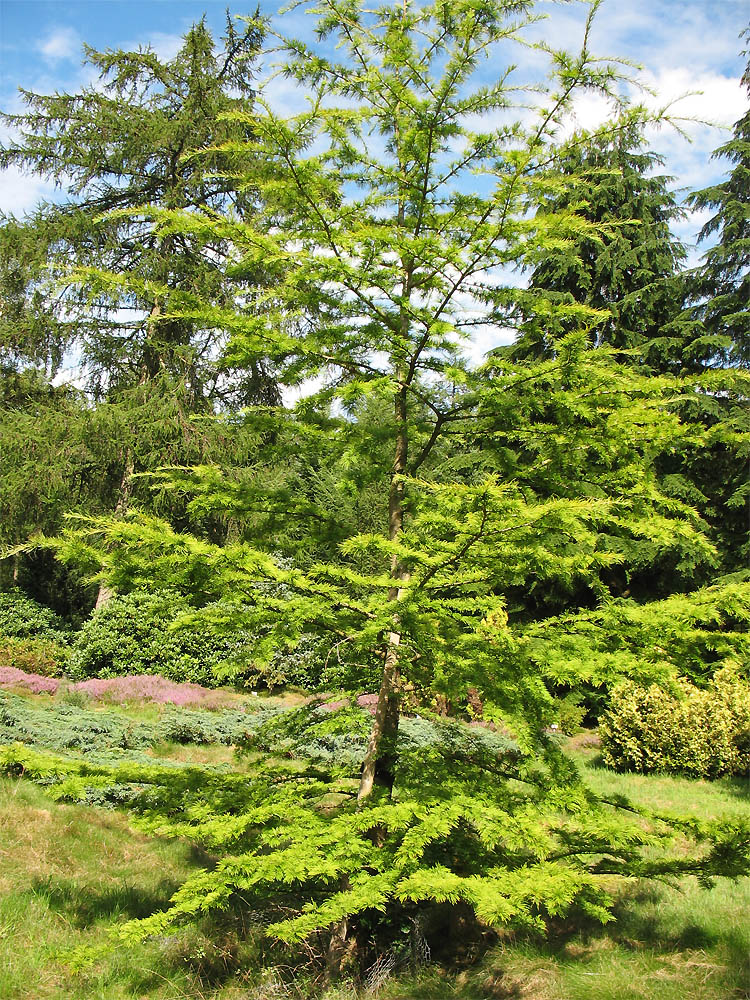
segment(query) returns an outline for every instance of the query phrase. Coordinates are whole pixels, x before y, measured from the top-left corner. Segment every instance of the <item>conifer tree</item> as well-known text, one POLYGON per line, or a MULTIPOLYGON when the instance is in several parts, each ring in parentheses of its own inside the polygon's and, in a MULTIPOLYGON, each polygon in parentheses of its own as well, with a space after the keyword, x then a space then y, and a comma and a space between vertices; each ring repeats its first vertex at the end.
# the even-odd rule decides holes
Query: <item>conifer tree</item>
POLYGON ((27 111, 1 116, 16 137, 0 151, 0 164, 40 175, 66 189, 60 203, 45 203, 23 221, 7 216, 1 230, 3 294, 16 304, 13 317, 3 310, 8 336, 45 323, 81 353, 91 389, 98 397, 165 372, 179 379, 197 409, 214 391, 211 351, 217 333, 162 319, 172 290, 188 285, 212 300, 227 294, 222 275, 222 244, 216 241, 202 245, 175 234, 157 234, 148 214, 152 206, 196 211, 249 210, 253 195, 238 193, 228 179, 212 175, 209 163, 199 169, 189 155, 228 135, 228 126, 217 124, 218 114, 252 97, 252 63, 259 41, 256 25, 238 33, 228 17, 224 49, 217 49, 204 21, 192 26, 175 58, 163 63, 151 49, 134 52, 85 50, 87 63, 99 72, 99 83, 74 94, 43 95, 21 90, 27 111), (106 285, 84 278, 87 267, 110 269, 128 282, 106 285), (45 318, 37 317, 39 299, 48 304, 45 318), (72 267, 77 267, 77 282, 71 282, 72 267))
POLYGON ((684 214, 668 186, 671 178, 653 173, 662 162, 656 154, 643 150, 644 138, 639 129, 625 129, 575 141, 558 164, 566 183, 542 201, 538 212, 569 210, 600 226, 596 231, 582 234, 574 248, 564 246, 548 254, 532 271, 528 291, 520 293, 518 305, 522 319, 520 337, 513 349, 514 356, 548 356, 554 352, 556 339, 576 328, 586 316, 575 310, 576 303, 600 312, 589 320, 593 343, 640 351, 633 359, 660 372, 680 365, 684 321, 682 315, 685 292, 680 271, 687 252, 669 229, 684 214))
MULTIPOLYGON (((719 392, 690 395, 683 404, 694 420, 699 419, 705 428, 702 447, 688 447, 662 457, 660 466, 676 492, 702 510, 712 527, 726 572, 746 570, 750 553, 748 526, 750 491, 748 433, 750 429, 750 409, 745 381, 731 372, 732 367, 744 373, 750 365, 750 223, 748 219, 750 196, 750 110, 735 124, 732 138, 713 153, 716 159, 727 159, 733 166, 727 180, 690 195, 687 202, 695 209, 709 209, 714 213, 699 233, 699 243, 717 237, 716 243, 706 251, 701 266, 685 275, 690 297, 684 316, 688 334, 683 347, 683 365, 690 370, 728 369, 726 382, 719 392)), ((742 79, 750 92, 750 63, 742 79)))
MULTIPOLYGON (((696 276, 695 296, 700 300, 694 312, 701 332, 694 345, 699 358, 707 363, 727 362, 745 367, 750 366, 750 214, 750 110, 735 123, 732 138, 714 152, 713 158, 728 160, 733 166, 727 180, 690 195, 689 202, 695 209, 709 209, 714 213, 701 230, 698 240, 705 241, 717 235, 717 242, 706 251, 703 264, 696 276)), ((750 93, 750 62, 741 80, 750 93)))
MULTIPOLYGON (((228 115, 251 136, 225 143, 214 154, 254 162, 262 193, 259 213, 244 221, 163 210, 154 213, 159 231, 228 241, 237 256, 239 273, 265 265, 276 278, 253 315, 209 304, 184 288, 172 297, 170 319, 231 330, 228 358, 237 366, 265 351, 290 385, 317 375, 324 385, 297 405, 298 421, 335 403, 343 413, 366 400, 389 408, 375 442, 351 420, 339 425, 352 451, 380 464, 384 529, 351 534, 339 544, 337 559, 289 565, 275 557, 272 536, 218 546, 141 514, 78 521, 54 545, 63 557, 89 567, 117 589, 167 585, 192 597, 199 627, 246 628, 256 635, 259 661, 313 631, 378 669, 379 689, 372 719, 354 703, 338 712, 311 705, 254 735, 254 775, 177 783, 158 769, 94 769, 24 758, 24 767, 67 775, 67 794, 81 795, 89 782, 134 781, 149 788, 135 803, 150 830, 196 838, 222 857, 218 867, 188 880, 167 910, 123 931, 123 936, 160 932, 171 923, 226 904, 237 891, 268 917, 268 933, 293 942, 327 930, 333 966, 362 932, 365 915, 385 914, 384 925, 431 902, 465 902, 488 925, 513 921, 540 926, 543 913, 563 913, 575 903, 606 921, 605 883, 611 875, 737 874, 747 867, 747 835, 739 825, 673 823, 707 845, 688 858, 666 852, 674 825, 660 816, 633 814, 590 792, 544 731, 552 712, 543 674, 518 652, 505 597, 512 589, 581 584, 604 597, 603 569, 638 558, 644 544, 695 565, 715 557, 694 510, 662 495, 649 468, 652 447, 684 433, 669 405, 679 385, 616 366, 606 350, 591 351, 579 332, 566 336, 553 359, 512 367, 501 360, 476 373, 460 353, 467 332, 492 315, 498 267, 531 265, 597 227, 572 210, 532 214, 529 210, 559 184, 557 129, 581 86, 611 92, 617 72, 591 57, 587 31, 580 54, 551 53, 556 82, 544 92, 534 115, 514 119, 511 70, 496 73, 535 18, 531 4, 517 0, 451 0, 368 9, 353 0, 322 0, 315 8, 320 39, 338 41, 337 55, 288 39, 283 70, 310 95, 308 110, 283 118, 261 94, 256 110, 228 115), (507 466, 490 475, 480 460, 440 451, 442 442, 481 420, 491 433, 503 414, 519 414, 507 449, 537 467, 523 484, 507 466), (434 717, 435 697, 459 705, 470 687, 481 691, 487 717, 513 726, 515 744, 434 717), (525 418, 541 398, 568 416, 563 433, 525 418), (560 496, 534 489, 547 465, 569 484, 560 496), (407 727, 400 718, 409 699, 431 718, 407 727), (492 83, 475 76, 491 57, 492 83), (321 739, 342 752, 320 757, 321 739), (297 761, 279 760, 280 747, 297 761)), ((234 504, 252 514, 279 501, 260 485, 236 491, 212 470, 197 469, 174 480, 206 509, 234 504)), ((636 127, 647 112, 625 107, 615 128, 636 127)), ((319 510, 301 503, 288 516, 316 519, 319 510)))
MULTIPOLYGON (((226 283, 226 245, 217 237, 199 241, 178 233, 157 232, 150 213, 159 207, 207 214, 252 212, 255 199, 251 185, 240 191, 228 175, 229 164, 204 161, 199 166, 190 155, 245 128, 220 121, 218 115, 251 99, 253 63, 261 39, 257 22, 238 31, 228 16, 223 47, 217 46, 203 21, 192 25, 175 57, 164 62, 150 48, 133 52, 85 49, 86 63, 99 73, 99 80, 77 93, 39 94, 22 90, 25 111, 1 116, 13 137, 0 150, 0 166, 16 166, 55 182, 64 192, 59 202, 41 204, 26 218, 5 217, 0 223, 0 357, 8 373, 29 364, 44 365, 51 377, 67 352, 94 401, 107 401, 99 424, 108 424, 108 446, 89 473, 120 512, 126 509, 134 494, 133 474, 169 462, 188 464, 212 459, 229 426, 217 430, 191 422, 191 415, 249 403, 278 403, 278 391, 263 356, 255 357, 237 374, 216 365, 224 330, 166 317, 174 291, 188 286, 209 301, 224 301, 250 290, 259 273, 226 283)), ((21 492, 9 490, 11 504, 38 484, 21 482, 13 477, 21 492)), ((46 516, 35 529, 55 530, 46 516)), ((53 481, 66 472, 49 468, 53 481)), ((79 431, 71 424, 67 435, 74 440, 79 431)), ((63 407, 58 417, 64 422, 71 414, 63 407)), ((102 509, 97 501, 82 508, 102 509)))

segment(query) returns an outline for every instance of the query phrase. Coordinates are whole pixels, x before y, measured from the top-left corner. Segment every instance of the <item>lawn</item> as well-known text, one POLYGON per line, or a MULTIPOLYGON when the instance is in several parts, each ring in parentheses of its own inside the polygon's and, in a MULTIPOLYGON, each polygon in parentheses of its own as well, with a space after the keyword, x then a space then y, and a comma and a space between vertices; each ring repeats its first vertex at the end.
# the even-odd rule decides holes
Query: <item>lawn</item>
MULTIPOLYGON (((303 996, 310 981, 288 969, 272 975, 259 972, 259 944, 245 928, 239 911, 104 959, 84 971, 75 971, 66 960, 74 948, 100 943, 114 923, 159 909, 191 869, 211 862, 187 843, 145 837, 116 809, 56 803, 45 789, 19 777, 0 778, 0 996, 5 1000, 61 1000, 69 997, 108 1000, 209 1000, 267 999, 303 996)), ((494 942, 483 956, 462 954, 450 975, 430 961, 415 975, 404 968, 389 976, 371 975, 369 995, 389 1000, 492 1000, 726 1000, 750 996, 750 878, 738 883, 720 880, 708 891, 691 879, 683 879, 678 888, 632 883, 617 897, 616 920, 605 928, 575 918, 552 926, 549 938, 509 933, 494 942)), ((743 781, 707 782, 663 776, 616 775, 598 765, 596 745, 580 737, 568 744, 594 790, 625 794, 635 802, 655 808, 707 817, 746 815, 750 806, 750 787, 743 781)), ((161 742, 148 753, 180 761, 225 766, 232 760, 230 746, 161 742)), ((97 706, 95 710, 154 724, 159 714, 156 708, 97 706)), ((24 699, 30 705, 53 705, 55 700, 41 694, 24 699)), ((340 986, 329 994, 341 1000, 352 992, 340 986)))

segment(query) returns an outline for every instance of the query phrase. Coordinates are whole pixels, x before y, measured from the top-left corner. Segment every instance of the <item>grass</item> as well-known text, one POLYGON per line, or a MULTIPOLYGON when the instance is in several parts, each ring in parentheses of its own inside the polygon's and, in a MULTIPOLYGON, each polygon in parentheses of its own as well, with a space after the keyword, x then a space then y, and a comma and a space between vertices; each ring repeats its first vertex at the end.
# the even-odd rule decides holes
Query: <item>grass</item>
POLYGON ((0 997, 4 1000, 157 1000, 239 1000, 246 997, 259 975, 255 943, 228 915, 198 930, 192 929, 114 953, 84 972, 75 972, 66 960, 74 949, 103 943, 109 930, 123 920, 146 915, 165 905, 171 894, 190 872, 211 862, 184 842, 151 839, 130 828, 126 816, 115 811, 55 803, 44 790, 21 779, 0 778, 0 997))
MULTIPOLYGON (((124 812, 56 803, 41 788, 21 779, 4 778, 0 780, 0 997, 4 1000, 252 1000, 284 1000, 302 995, 302 989, 284 985, 274 972, 261 973, 258 946, 235 913, 110 956, 84 972, 74 972, 65 958, 73 948, 101 943, 116 923, 160 909, 189 872, 211 861, 183 842, 148 838, 133 828, 124 812)), ((631 883, 618 898, 615 921, 603 929, 582 918, 554 925, 548 938, 508 933, 476 963, 448 974, 429 964, 417 977, 402 973, 379 986, 379 1000, 735 1000, 750 997, 750 878, 736 884, 722 879, 710 890, 701 889, 693 879, 684 879, 678 890, 646 883, 631 883)), ((750 799, 748 782, 726 780, 709 782, 666 776, 617 775, 597 765, 597 747, 575 739, 570 746, 592 788, 600 792, 619 793, 652 808, 707 817, 747 815, 750 799)), ((212 763, 230 759, 231 747, 164 744, 153 748, 156 755, 212 763)), ((153 719, 158 711, 153 705, 121 709, 133 718, 153 719)), ((351 1000, 352 992, 344 987, 329 992, 329 1000, 351 1000)))

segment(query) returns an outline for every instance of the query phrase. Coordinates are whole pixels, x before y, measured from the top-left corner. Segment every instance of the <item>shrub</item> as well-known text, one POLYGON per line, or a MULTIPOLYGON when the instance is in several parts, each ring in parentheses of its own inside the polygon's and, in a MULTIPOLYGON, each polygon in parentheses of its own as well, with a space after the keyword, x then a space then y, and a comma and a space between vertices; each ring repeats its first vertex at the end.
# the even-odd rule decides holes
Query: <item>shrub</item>
MULTIPOLYGON (((117 712, 96 710, 74 703, 57 701, 51 705, 39 705, 17 695, 0 692, 0 743, 20 743, 61 751, 74 751, 87 757, 105 752, 145 749, 163 741, 229 745, 247 740, 250 733, 266 724, 281 709, 261 707, 256 711, 227 710, 219 712, 180 710, 169 711, 157 722, 137 721, 117 712)), ((50 679, 38 678, 41 682, 58 683, 50 679)))
POLYGON ((193 610, 179 594, 165 591, 151 594, 138 592, 114 597, 94 612, 77 636, 71 659, 70 672, 79 677, 112 677, 129 674, 158 674, 177 681, 192 681, 211 686, 219 683, 227 673, 240 673, 250 667, 250 637, 241 631, 234 636, 221 636, 205 629, 174 628, 178 620, 193 610))
POLYGON ((280 710, 274 709, 267 710, 262 709, 257 712, 247 713, 240 710, 226 710, 219 712, 193 711, 181 709, 166 713, 159 724, 158 731, 160 739, 182 744, 195 743, 224 744, 229 745, 246 739, 249 733, 260 726, 280 710))
POLYGON ((555 711, 556 721, 562 733, 571 736, 580 732, 587 710, 586 706, 581 704, 583 698, 581 694, 572 692, 563 697, 555 700, 555 711))
POLYGON ((25 743, 60 750, 73 750, 86 754, 109 749, 144 748, 154 743, 155 735, 154 727, 146 723, 133 722, 125 717, 112 714, 87 710, 74 705, 64 704, 42 707, 28 703, 25 699, 3 694, 0 698, 0 740, 25 743))
POLYGON ((0 635, 0 666, 11 667, 34 674, 50 677, 61 675, 69 661, 70 653, 69 648, 56 641, 45 638, 38 639, 9 637, 0 635))
POLYGON ((711 778, 726 774, 741 775, 750 772, 750 684, 731 666, 717 673, 707 689, 699 689, 685 680, 679 681, 674 694, 656 685, 641 687, 629 680, 614 688, 610 707, 600 726, 602 753, 605 763, 617 770, 628 770, 644 773, 659 772, 680 773, 697 777, 711 778))
POLYGON ((48 640, 63 644, 69 637, 69 631, 64 621, 50 609, 39 604, 19 590, 0 593, 0 636, 23 639, 48 640))

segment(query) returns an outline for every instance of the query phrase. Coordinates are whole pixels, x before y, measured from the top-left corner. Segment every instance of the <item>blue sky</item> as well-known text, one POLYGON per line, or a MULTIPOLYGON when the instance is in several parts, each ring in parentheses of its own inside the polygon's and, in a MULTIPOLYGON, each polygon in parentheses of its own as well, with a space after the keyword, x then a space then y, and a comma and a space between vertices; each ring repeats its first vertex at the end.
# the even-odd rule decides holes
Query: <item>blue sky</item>
MULTIPOLYGON (((0 0, 0 109, 7 111, 19 110, 18 86, 39 92, 75 91, 93 80, 91 68, 80 65, 83 41, 97 49, 152 46, 162 58, 171 58, 179 48, 182 35, 203 13, 217 38, 225 25, 226 0, 0 0)), ((695 90, 703 93, 683 100, 679 113, 729 127, 747 110, 747 92, 739 83, 747 57, 740 54, 747 45, 739 36, 750 20, 747 0, 605 0, 596 20, 590 46, 599 55, 625 57, 641 65, 644 81, 656 91, 655 105, 695 90)), ((697 189, 724 177, 727 167, 722 161, 711 161, 711 153, 730 133, 704 124, 686 124, 692 143, 668 128, 649 135, 651 146, 665 158, 664 172, 673 176, 677 189, 697 189)), ((539 0, 538 9, 548 15, 548 21, 536 29, 553 44, 575 49, 580 43, 586 9, 584 3, 539 0)), ((56 195, 42 179, 22 176, 16 169, 0 173, 0 210, 20 215, 42 198, 56 195)), ((279 5, 264 0, 261 10, 275 17, 276 25, 287 33, 309 37, 312 20, 298 12, 278 18, 279 5)), ((697 262, 696 235, 706 217, 694 213, 678 226, 677 234, 692 248, 689 260, 697 262)), ((578 105, 578 121, 587 127, 606 117, 606 109, 598 99, 586 96, 578 105)), ((270 94, 277 104, 292 108, 298 101, 287 83, 277 79, 270 94)), ((249 13, 250 6, 231 8, 232 14, 249 13)), ((491 77, 494 68, 490 63, 484 71, 491 77)))
MULTIPOLYGON (((164 58, 174 54, 186 29, 205 12, 209 24, 218 36, 223 29, 226 5, 224 0, 0 0, 0 109, 18 109, 18 86, 38 91, 75 90, 91 78, 90 70, 81 66, 81 46, 84 41, 96 48, 129 48, 149 44, 164 58)), ((685 100, 682 112, 729 126, 744 113, 748 97, 739 82, 744 63, 740 33, 750 20, 746 0, 606 0, 595 22, 591 48, 605 55, 623 56, 642 64, 645 80, 665 99, 693 90, 702 90, 704 95, 685 100)), ((723 165, 710 162, 710 153, 723 139, 720 129, 691 125, 692 145, 669 130, 653 135, 653 146, 667 158, 666 172, 675 176, 675 187, 697 188, 721 176, 723 165)), ((539 9, 549 14, 549 22, 539 29, 556 44, 577 45, 585 12, 583 3, 557 3, 541 0, 539 9)), ((21 212, 50 191, 40 179, 24 178, 13 172, 0 177, 0 209, 21 212)), ((585 126, 604 112, 594 99, 581 102, 580 119, 585 126)), ((285 17, 283 27, 302 34, 307 20, 297 13, 285 17)), ((683 225, 680 235, 691 242, 701 220, 696 218, 683 225)), ((261 8, 274 15, 279 7, 266 1, 261 8)), ((246 13, 248 8, 232 7, 232 14, 246 13)))

